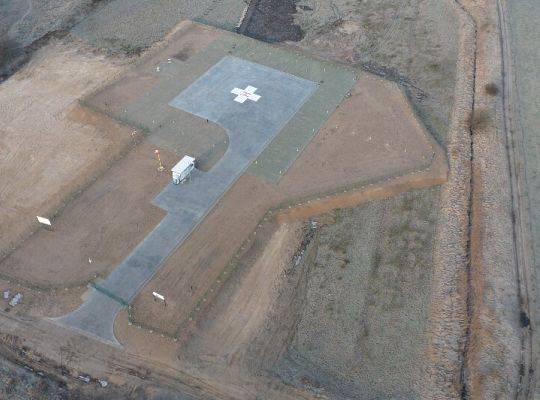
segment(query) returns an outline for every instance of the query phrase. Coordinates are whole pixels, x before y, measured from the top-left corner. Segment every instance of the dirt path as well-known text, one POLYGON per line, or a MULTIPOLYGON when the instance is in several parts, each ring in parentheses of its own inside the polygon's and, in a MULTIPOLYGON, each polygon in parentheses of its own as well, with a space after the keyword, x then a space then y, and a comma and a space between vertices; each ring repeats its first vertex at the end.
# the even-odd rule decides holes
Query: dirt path
POLYGON ((250 268, 248 273, 242 277, 237 290, 217 314, 217 318, 205 327, 197 346, 202 351, 201 358, 224 360, 229 364, 235 363, 235 360, 242 358, 242 352, 245 352, 250 341, 254 339, 268 315, 277 294, 277 287, 284 272, 289 266, 293 256, 298 247, 301 237, 301 223, 281 224, 271 237, 262 254, 250 268))
POLYGON ((10 354, 37 371, 47 371, 62 380, 75 384, 77 376, 82 373, 97 377, 106 377, 110 383, 123 387, 125 393, 133 393, 139 386, 156 385, 179 392, 183 395, 197 399, 221 399, 225 400, 256 399, 258 394, 263 391, 267 399, 293 400, 300 399, 312 399, 313 397, 284 385, 275 379, 267 376, 256 379, 232 379, 226 376, 216 377, 209 377, 196 372, 189 365, 178 363, 167 363, 145 357, 141 357, 110 346, 104 346, 99 342, 80 335, 74 332, 66 331, 47 321, 30 318, 19 319, 4 313, 0 312, 2 331, 0 335, 0 355, 10 354))
POLYGON ((514 230, 522 312, 523 337, 522 344, 522 364, 528 366, 521 377, 521 387, 520 398, 529 398, 533 393, 538 397, 538 358, 540 350, 540 340, 533 332, 539 321, 538 302, 538 267, 535 261, 540 253, 539 226, 540 204, 538 200, 538 147, 540 136, 538 129, 538 85, 533 66, 538 64, 539 52, 538 30, 531 29, 539 17, 540 9, 537 2, 531 1, 511 2, 498 0, 498 9, 501 28, 504 84, 502 92, 505 119, 504 123, 508 142, 508 149, 512 187, 513 210, 515 217, 515 226, 514 230), (532 372, 527 373, 531 369, 536 372, 536 378, 532 372))

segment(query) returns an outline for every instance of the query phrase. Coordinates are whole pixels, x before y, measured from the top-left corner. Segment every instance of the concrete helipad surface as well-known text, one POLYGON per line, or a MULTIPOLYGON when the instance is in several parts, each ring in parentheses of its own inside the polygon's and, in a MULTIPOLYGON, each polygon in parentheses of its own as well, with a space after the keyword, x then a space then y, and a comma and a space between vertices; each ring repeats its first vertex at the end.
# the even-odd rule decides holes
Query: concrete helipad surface
POLYGON ((256 158, 317 89, 317 83, 258 64, 234 57, 227 56, 222 59, 171 101, 170 105, 214 122, 223 127, 229 135, 229 146, 224 156, 207 174, 196 170, 188 184, 177 185, 169 184, 152 202, 169 213, 163 220, 106 279, 98 285, 81 307, 66 316, 56 319, 61 323, 117 344, 113 330, 114 320, 117 314, 141 289, 144 284, 152 277, 159 266, 182 242, 211 209, 216 202, 243 172, 256 158), (243 97, 242 102, 238 101, 238 96, 243 97), (256 92, 258 97, 252 95, 256 92))
MULTIPOLYGON (((179 52, 198 47, 194 44, 201 40, 204 30, 199 26, 191 38, 187 33, 179 32, 179 36, 161 55, 141 64, 135 76, 131 74, 108 86, 84 101, 91 107, 102 111, 116 119, 149 133, 149 139, 159 146, 165 146, 174 151, 189 152, 195 140, 204 142, 210 140, 208 129, 213 123, 206 124, 205 119, 195 118, 193 114, 168 105, 175 97, 225 57, 232 56, 318 83, 318 89, 285 125, 278 134, 249 168, 249 172, 262 177, 274 183, 278 182, 337 106, 356 83, 356 71, 328 62, 315 59, 301 53, 273 46, 239 35, 222 32, 200 51, 182 55, 181 59, 177 58, 179 52), (128 98, 124 93, 130 93, 128 98)), ((247 88, 239 83, 241 89, 247 88)))

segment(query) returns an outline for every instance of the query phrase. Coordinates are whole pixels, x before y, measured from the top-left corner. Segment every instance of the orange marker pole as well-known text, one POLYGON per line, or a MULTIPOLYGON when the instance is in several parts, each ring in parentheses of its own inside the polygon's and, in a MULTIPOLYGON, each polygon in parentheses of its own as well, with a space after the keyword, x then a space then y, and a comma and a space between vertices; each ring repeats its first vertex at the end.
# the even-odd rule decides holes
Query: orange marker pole
POLYGON ((158 164, 158 171, 161 172, 164 170, 160 156, 158 148, 157 150, 156 148, 155 153, 157 158, 158 164))

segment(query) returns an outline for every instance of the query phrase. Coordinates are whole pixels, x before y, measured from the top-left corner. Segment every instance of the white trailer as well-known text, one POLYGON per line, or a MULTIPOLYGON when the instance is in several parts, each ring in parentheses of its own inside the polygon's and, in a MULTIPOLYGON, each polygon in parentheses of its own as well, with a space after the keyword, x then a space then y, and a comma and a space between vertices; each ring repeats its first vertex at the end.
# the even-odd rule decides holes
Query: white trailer
POLYGON ((191 172, 195 167, 195 158, 186 155, 171 169, 172 175, 173 184, 177 185, 182 182, 186 180, 189 176, 191 172))

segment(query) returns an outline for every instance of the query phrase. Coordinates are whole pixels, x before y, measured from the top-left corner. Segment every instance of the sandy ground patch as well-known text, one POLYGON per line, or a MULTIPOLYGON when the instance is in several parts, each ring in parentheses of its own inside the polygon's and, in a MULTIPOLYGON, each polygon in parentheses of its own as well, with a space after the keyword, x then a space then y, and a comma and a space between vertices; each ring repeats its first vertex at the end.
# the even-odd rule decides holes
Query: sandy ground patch
POLYGON ((72 118, 72 110, 77 107, 77 99, 94 89, 123 69, 124 61, 98 55, 76 42, 55 41, 39 51, 28 65, 0 86, 0 199, 0 223, 3 228, 0 235, 0 254, 8 252, 19 241, 37 228, 36 215, 52 217, 69 195, 82 187, 101 169, 129 142, 131 129, 97 115, 90 121, 82 121, 72 118))
POLYGON ((443 152, 415 116, 414 112, 403 93, 396 84, 370 74, 363 74, 350 94, 336 110, 293 166, 279 183, 280 188, 287 193, 288 199, 301 198, 307 194, 326 193, 341 189, 379 181, 385 178, 403 175, 427 169, 432 163, 436 156, 444 158, 443 152))

